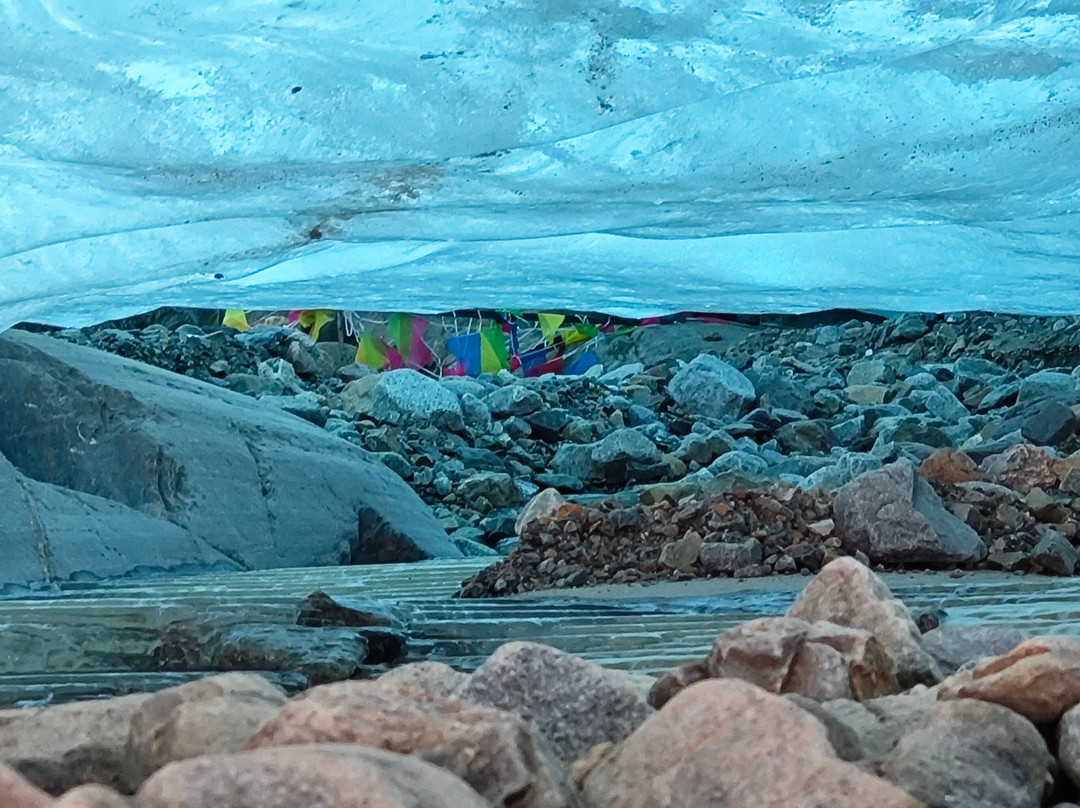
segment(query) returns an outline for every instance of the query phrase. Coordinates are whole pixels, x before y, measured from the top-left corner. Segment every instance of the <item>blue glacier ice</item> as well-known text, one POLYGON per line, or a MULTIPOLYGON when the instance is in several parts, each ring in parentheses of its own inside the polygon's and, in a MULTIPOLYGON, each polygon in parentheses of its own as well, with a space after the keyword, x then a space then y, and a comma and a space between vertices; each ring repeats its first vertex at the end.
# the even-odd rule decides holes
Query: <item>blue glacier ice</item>
POLYGON ((78 325, 166 304, 255 308, 312 307, 429 312, 471 307, 592 310, 639 316, 682 310, 799 312, 835 306, 876 310, 1080 312, 1080 0, 296 0, 227 0, 168 3, 146 0, 0 0, 0 328, 23 319, 78 325))

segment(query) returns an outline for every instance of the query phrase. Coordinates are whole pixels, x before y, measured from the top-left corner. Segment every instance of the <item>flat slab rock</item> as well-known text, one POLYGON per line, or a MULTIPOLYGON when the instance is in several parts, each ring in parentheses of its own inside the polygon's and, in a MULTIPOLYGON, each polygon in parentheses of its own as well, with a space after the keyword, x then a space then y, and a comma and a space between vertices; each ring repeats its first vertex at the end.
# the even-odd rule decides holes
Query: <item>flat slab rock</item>
POLYGON ((429 510, 404 482, 364 451, 297 418, 242 395, 163 370, 37 334, 9 331, 0 338, 0 457, 0 545, 6 561, 0 568, 0 590, 52 581, 132 575, 163 570, 246 569, 418 560, 431 557, 461 557, 429 510))

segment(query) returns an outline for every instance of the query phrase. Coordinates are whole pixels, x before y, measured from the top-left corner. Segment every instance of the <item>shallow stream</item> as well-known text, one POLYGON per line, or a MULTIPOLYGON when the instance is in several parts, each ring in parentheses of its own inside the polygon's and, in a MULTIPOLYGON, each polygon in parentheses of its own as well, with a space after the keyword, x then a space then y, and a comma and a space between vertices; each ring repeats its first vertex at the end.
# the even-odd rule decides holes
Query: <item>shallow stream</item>
MULTIPOLYGON (((753 617, 781 614, 809 579, 799 576, 737 581, 728 579, 545 592, 498 600, 459 600, 452 597, 460 581, 484 567, 486 559, 393 565, 294 569, 88 584, 30 597, 0 601, 0 706, 39 700, 59 701, 161 687, 204 674, 154 671, 151 656, 160 629, 171 622, 216 613, 242 612, 244 621, 295 623, 298 601, 318 589, 338 598, 376 599, 394 610, 410 630, 410 659, 436 659, 464 669, 476 667, 496 646, 511 639, 544 642, 606 665, 655 674, 705 654, 718 631, 753 617)), ((955 578, 946 573, 893 574, 883 576, 914 613, 941 608, 948 624, 992 623, 1035 633, 1080 633, 1080 580, 982 573, 955 578)))

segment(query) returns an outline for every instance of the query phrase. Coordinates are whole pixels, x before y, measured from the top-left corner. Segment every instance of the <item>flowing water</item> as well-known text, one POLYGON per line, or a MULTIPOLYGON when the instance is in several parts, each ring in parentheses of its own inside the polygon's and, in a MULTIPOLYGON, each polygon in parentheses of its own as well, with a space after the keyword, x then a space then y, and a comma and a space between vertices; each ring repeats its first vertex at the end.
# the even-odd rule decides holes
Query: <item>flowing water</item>
MULTIPOLYGON (((509 640, 532 640, 553 645, 605 665, 654 674, 704 655, 718 631, 751 618, 783 613, 809 579, 797 576, 740 581, 730 579, 545 592, 505 599, 461 600, 452 597, 460 581, 486 566, 485 558, 412 564, 272 570, 80 585, 23 598, 0 601, 0 706, 37 700, 64 700, 164 687, 204 673, 155 671, 151 655, 161 628, 174 621, 190 620, 209 613, 242 615, 244 621, 295 623, 298 601, 319 589, 335 597, 373 599, 393 610, 409 629, 409 659, 436 659, 466 670, 475 667, 498 645, 509 640)), ((947 624, 1000 624, 1033 633, 1080 633, 1080 580, 979 573, 954 578, 946 574, 885 574, 889 587, 915 611, 943 609, 947 624)))

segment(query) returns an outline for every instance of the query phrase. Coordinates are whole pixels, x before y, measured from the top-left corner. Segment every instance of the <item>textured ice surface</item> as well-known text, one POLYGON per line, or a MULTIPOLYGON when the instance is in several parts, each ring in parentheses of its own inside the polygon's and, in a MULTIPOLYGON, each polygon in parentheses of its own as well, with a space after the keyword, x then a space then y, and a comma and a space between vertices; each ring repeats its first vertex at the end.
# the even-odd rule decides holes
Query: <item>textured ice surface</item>
POLYGON ((1080 311, 1080 0, 708 0, 229 0, 171 3, 136 0, 0 0, 0 327, 23 318, 77 324, 166 304, 268 308, 317 306, 428 311, 468 307, 569 308, 639 315, 677 310, 800 311, 825 307, 944 310, 1080 311))

